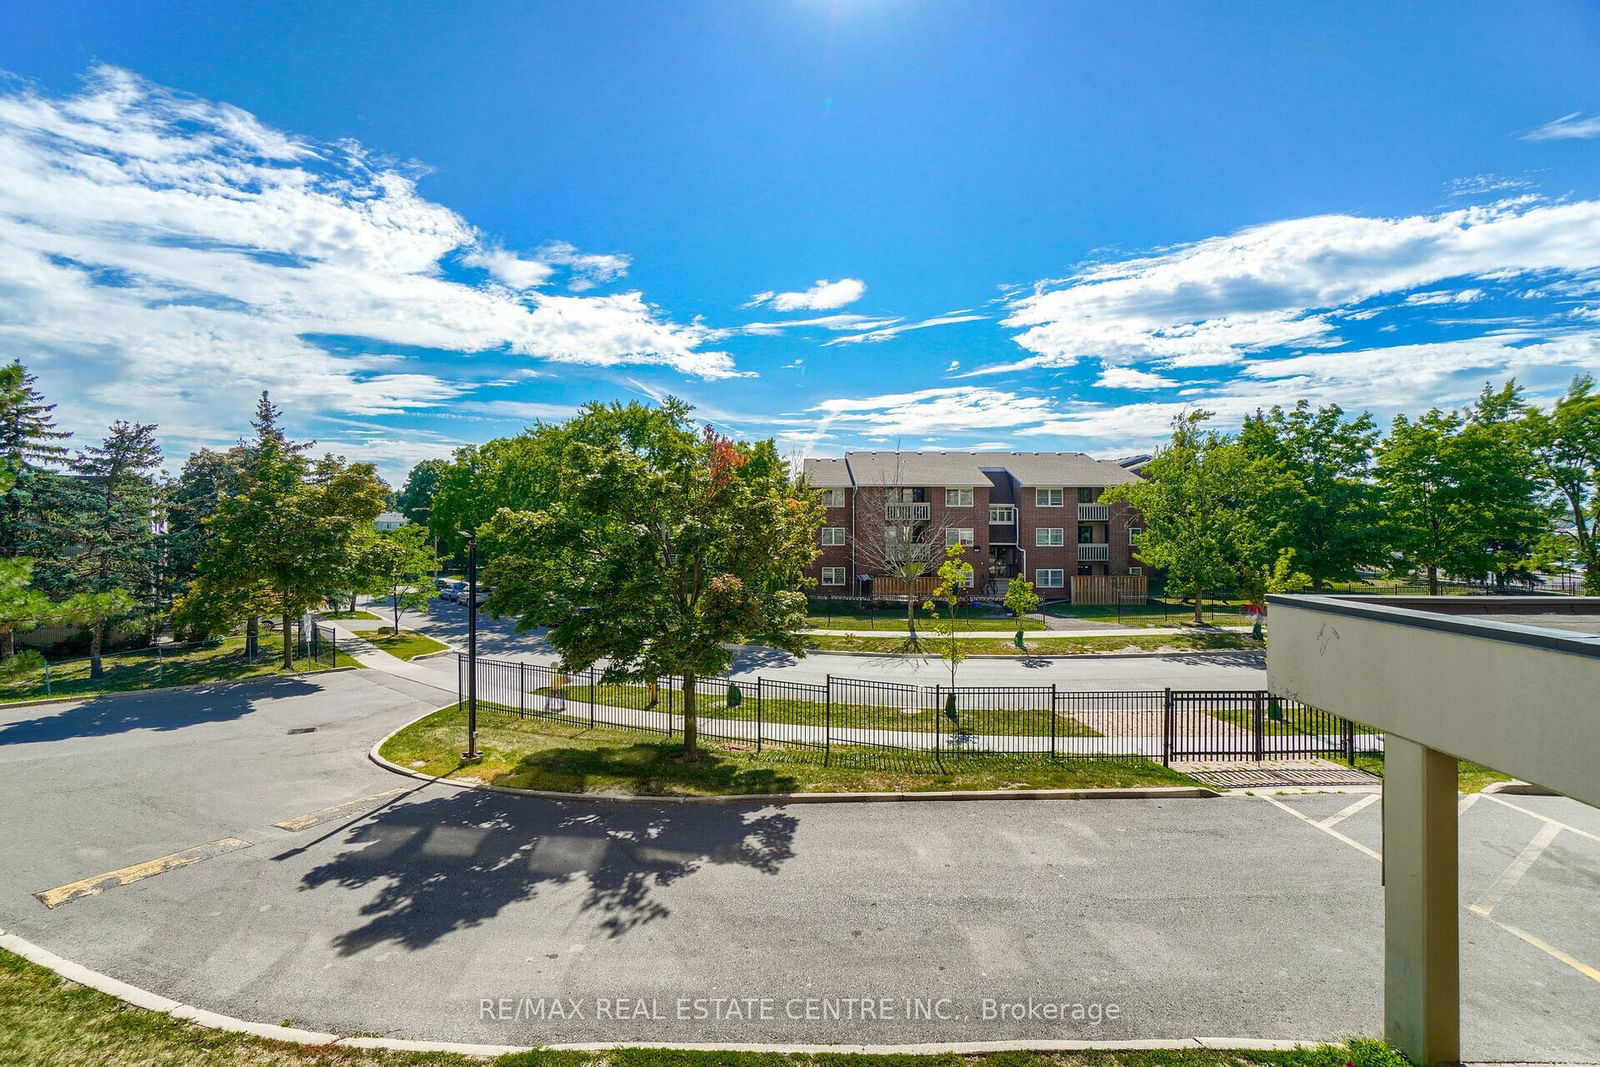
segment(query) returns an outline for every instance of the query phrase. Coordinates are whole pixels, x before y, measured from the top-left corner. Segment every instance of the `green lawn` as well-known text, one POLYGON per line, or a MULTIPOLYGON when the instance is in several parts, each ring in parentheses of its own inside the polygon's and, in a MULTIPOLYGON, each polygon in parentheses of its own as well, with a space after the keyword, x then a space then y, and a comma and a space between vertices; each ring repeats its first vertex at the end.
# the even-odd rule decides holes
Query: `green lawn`
MULTIPOLYGON (((285 674, 280 665, 282 644, 276 632, 262 632, 259 642, 260 653, 255 664, 245 660, 243 636, 196 645, 137 650, 102 657, 105 673, 100 679, 90 679, 88 657, 51 662, 48 666, 49 690, 46 694, 44 670, 30 672, 0 684, 0 702, 57 696, 65 698, 218 681, 279 676, 285 674)), ((329 669, 307 658, 296 660, 293 674, 329 669)), ((352 658, 337 652, 336 666, 360 666, 352 658)))
MULTIPOLYGON (((1263 713, 1263 733, 1268 736, 1303 736, 1338 735, 1343 725, 1322 712, 1278 704, 1278 718, 1272 717, 1273 707, 1269 701, 1263 713)), ((1254 711, 1251 706, 1208 710, 1211 716, 1247 731, 1254 730, 1254 711)), ((1375 735, 1381 732, 1358 722, 1354 728, 1356 736, 1375 735)))
MULTIPOLYGON (((1151 600, 1142 605, 1119 608, 1114 605, 1077 605, 1063 602, 1048 604, 1043 609, 1046 614, 1059 618, 1083 620, 1129 627, 1168 627, 1192 625, 1194 606, 1171 600, 1151 600)), ((1207 601, 1204 606, 1204 617, 1207 624, 1222 626, 1249 625, 1252 620, 1241 613, 1242 602, 1207 601)))
POLYGON ((396 636, 391 627, 382 627, 375 630, 360 630, 354 632, 381 650, 401 659, 410 660, 418 656, 447 649, 447 645, 425 635, 402 629, 396 636))
MULTIPOLYGON (((1458 790, 1462 793, 1477 793, 1490 784, 1511 780, 1511 776, 1471 761, 1458 760, 1458 790)), ((1379 777, 1384 775, 1384 753, 1380 752, 1357 753, 1356 762, 1357 768, 1379 777)))
MULTIPOLYGON (((1033 636, 1026 639, 1026 650, 1019 650, 1010 639, 978 638, 962 640, 961 647, 968 654, 997 654, 1021 656, 1108 653, 1135 651, 1165 651, 1178 652, 1215 649, 1262 649, 1265 645, 1243 633, 1197 630, 1180 634, 1143 636, 1085 636, 1063 637, 1033 636)), ((807 640, 807 647, 823 651, 907 652, 906 639, 890 637, 860 637, 810 636, 807 640)), ((921 654, 938 655, 938 642, 931 635, 923 633, 921 654)))
MULTIPOLYGON (((833 701, 831 705, 809 700, 776 698, 764 694, 759 706, 762 722, 819 725, 829 722, 836 728, 871 728, 926 732, 933 730, 941 715, 936 709, 920 706, 904 709, 833 701)), ((1028 736, 1048 736, 1052 733, 1050 700, 1046 695, 1042 701, 1021 702, 1015 709, 959 709, 959 727, 972 734, 1004 734, 1028 736)), ((661 703, 671 699, 673 712, 681 713, 681 696, 663 691, 653 707, 649 689, 644 685, 602 684, 592 689, 595 703, 617 708, 667 710, 661 703)), ((742 700, 736 707, 729 707, 723 693, 697 693, 697 714, 703 717, 754 721, 758 715, 754 683, 741 687, 742 700)), ((1069 716, 1056 714, 1054 730, 1057 737, 1102 736, 1098 732, 1069 716)), ((569 707, 586 707, 592 694, 588 685, 571 685, 564 690, 569 707)), ((526 707, 539 710, 550 692, 547 687, 530 690, 526 707)), ((943 727, 948 733, 953 725, 944 719, 943 727)))
MULTIPOLYGON (((132 1006, 103 993, 73 984, 11 953, 0 950, 0 1062, 26 1067, 92 1063, 102 1067, 153 1067, 157 1065, 223 1067, 470 1067, 486 1061, 454 1054, 365 1050, 336 1045, 311 1048, 216 1030, 132 1006)), ((1205 1051, 1162 1052, 1004 1053, 980 1056, 861 1056, 846 1054, 800 1055, 624 1049, 596 1053, 535 1050, 507 1055, 493 1061, 494 1067, 1256 1067, 1405 1067, 1405 1061, 1381 1042, 1360 1039, 1347 1045, 1325 1046, 1290 1053, 1205 1051)))
MULTIPOLYGON (((814 629, 868 630, 907 633, 907 626, 904 604, 890 605, 875 609, 856 604, 829 605, 823 602, 812 601, 808 610, 807 626, 814 629)), ((961 609, 956 620, 959 629, 981 631, 1013 631, 1018 628, 1017 620, 1009 613, 978 606, 961 609)), ((919 608, 917 615, 918 629, 927 633, 933 633, 928 613, 919 608)), ((1026 630, 1042 630, 1045 624, 1039 619, 1025 619, 1020 626, 1026 630)))
POLYGON ((405 728, 385 743, 379 754, 398 764, 427 774, 477 779, 504 786, 573 792, 648 795, 705 795, 757 793, 1116 787, 1198 784, 1149 760, 1076 760, 944 753, 941 766, 932 753, 835 749, 827 767, 819 750, 765 746, 758 753, 753 742, 702 741, 702 758, 694 764, 680 763, 681 738, 618 728, 496 714, 480 701, 478 746, 484 762, 467 768, 459 765, 467 721, 461 705, 452 705, 405 728))
POLYGON ((319 613, 319 618, 336 621, 355 620, 381 621, 381 617, 371 612, 363 610, 355 611, 340 611, 319 613))

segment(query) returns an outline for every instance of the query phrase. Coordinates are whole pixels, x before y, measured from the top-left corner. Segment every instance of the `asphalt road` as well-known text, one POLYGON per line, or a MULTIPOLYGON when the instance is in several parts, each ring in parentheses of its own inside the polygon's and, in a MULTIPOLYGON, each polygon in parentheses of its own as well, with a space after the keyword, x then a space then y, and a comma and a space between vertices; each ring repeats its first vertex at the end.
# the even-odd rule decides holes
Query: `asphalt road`
MULTIPOLYGON (((1005 659, 971 658, 959 665, 959 680, 962 685, 1006 684, 1051 685, 1072 690, 1205 689, 1256 689, 1265 686, 1265 656, 1257 650, 1231 654, 1005 659)), ((937 656, 917 657, 866 656, 813 653, 800 659, 779 650, 747 648, 735 654, 732 675, 737 678, 763 677, 819 682, 829 675, 931 684, 949 681, 949 665, 937 656)), ((479 650, 482 657, 552 663, 558 655, 537 633, 517 633, 513 619, 496 619, 486 611, 479 611, 479 650)), ((464 649, 467 641, 466 608, 435 599, 428 613, 402 613, 402 625, 464 649)))
MULTIPOLYGON (((352 1032, 517 1044, 589 1039, 906 1042, 1016 1038, 1328 1038, 1380 1028, 1380 898, 1376 804, 1368 803, 1336 824, 1343 840, 1314 825, 1364 799, 1349 795, 1203 800, 796 806, 622 805, 495 796, 394 777, 363 758, 375 738, 439 702, 439 694, 370 670, 300 680, 0 712, 0 926, 94 969, 169 996, 244 1018, 352 1032), (230 836, 247 845, 47 910, 33 894, 230 836), (1066 1018, 984 1018, 984 1000, 1026 1006, 1067 1003, 1066 1018), (327 810, 322 821, 294 831, 272 825, 327 810)), ((1600 963, 1595 885, 1600 884, 1600 813, 1562 799, 1481 800, 1463 812, 1463 904, 1491 904, 1490 919, 1462 910, 1467 1054, 1481 1059, 1600 1060, 1600 983, 1580 970, 1600 963), (1507 874, 1538 840, 1544 847, 1518 878, 1507 874)))

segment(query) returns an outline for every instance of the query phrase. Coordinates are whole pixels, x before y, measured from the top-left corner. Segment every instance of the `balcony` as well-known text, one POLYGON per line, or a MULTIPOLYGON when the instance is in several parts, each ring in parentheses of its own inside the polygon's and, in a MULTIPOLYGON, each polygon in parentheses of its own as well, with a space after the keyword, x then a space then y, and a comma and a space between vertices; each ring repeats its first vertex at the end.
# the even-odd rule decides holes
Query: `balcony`
POLYGON ((1078 543, 1077 548, 1077 560, 1082 563, 1097 562, 1109 562, 1109 545, 1102 543, 1078 543))
POLYGON ((1109 510, 1107 505, 1092 503, 1078 503, 1077 508, 1077 517, 1079 522, 1105 522, 1109 520, 1109 510))
POLYGON ((885 505, 885 517, 887 522, 908 522, 929 521, 931 517, 931 504, 927 502, 890 502, 885 505))

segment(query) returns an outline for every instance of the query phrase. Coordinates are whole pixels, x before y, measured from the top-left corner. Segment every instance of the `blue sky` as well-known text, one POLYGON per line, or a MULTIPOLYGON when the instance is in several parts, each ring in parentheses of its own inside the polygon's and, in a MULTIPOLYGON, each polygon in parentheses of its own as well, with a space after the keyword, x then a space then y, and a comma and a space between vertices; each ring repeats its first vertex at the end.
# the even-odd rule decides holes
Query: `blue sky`
POLYGON ((1207 406, 1226 424, 1258 406, 1303 396, 1377 414, 1464 402, 1487 381, 1515 375, 1542 399, 1600 358, 1600 9, 1591 3, 1294 6, 994 4, 893 0, 678 4, 14 5, 0 24, 0 345, 30 364, 72 428, 87 438, 116 416, 159 422, 171 457, 242 433, 254 391, 270 388, 298 431, 399 474, 414 461, 564 414, 580 401, 682 394, 729 432, 778 436, 785 450, 827 455, 853 446, 1075 448, 1109 456, 1149 448, 1184 405, 1207 406))

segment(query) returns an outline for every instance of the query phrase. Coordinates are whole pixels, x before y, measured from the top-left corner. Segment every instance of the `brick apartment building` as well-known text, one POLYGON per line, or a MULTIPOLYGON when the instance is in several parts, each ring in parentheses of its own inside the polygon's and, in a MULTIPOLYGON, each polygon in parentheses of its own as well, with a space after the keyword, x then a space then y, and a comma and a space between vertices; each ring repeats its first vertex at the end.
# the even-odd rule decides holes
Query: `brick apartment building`
MULTIPOLYGON (((1099 503, 1105 487, 1137 481, 1138 476, 1125 466, 1078 453, 924 452, 848 452, 843 458, 806 459, 803 472, 811 487, 822 490, 826 507, 820 557, 811 570, 818 594, 855 596, 902 592, 898 582, 883 583, 886 559, 929 558, 931 574, 949 543, 968 544, 976 592, 999 596, 1012 577, 1031 579, 1043 599, 1063 599, 1073 594, 1074 578, 1142 579, 1144 571, 1133 548, 1141 527, 1136 513, 1125 505, 1099 503)), ((1093 584, 1102 590, 1125 583, 1102 581, 1093 584)), ((1143 580, 1126 583, 1142 592, 1143 580)))

